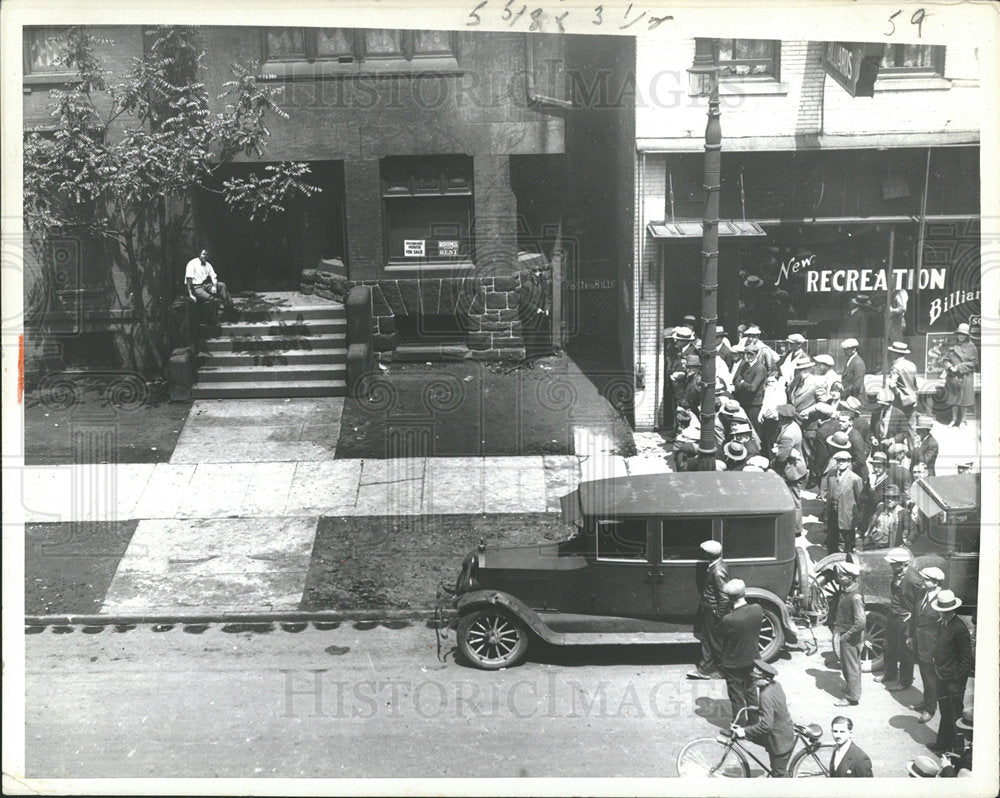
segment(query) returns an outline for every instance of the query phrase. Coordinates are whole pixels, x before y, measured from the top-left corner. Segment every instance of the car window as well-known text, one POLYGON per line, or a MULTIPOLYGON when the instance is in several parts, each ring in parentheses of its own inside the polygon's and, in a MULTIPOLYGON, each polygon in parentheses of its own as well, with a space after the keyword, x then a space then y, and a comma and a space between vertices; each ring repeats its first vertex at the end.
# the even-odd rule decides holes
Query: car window
POLYGON ((712 538, 713 519, 704 517, 671 517, 663 519, 662 556, 663 561, 674 560, 697 560, 701 557, 700 547, 701 543, 712 538))
POLYGON ((596 526, 597 533, 596 550, 598 559, 631 560, 647 560, 646 531, 646 519, 614 519, 612 520, 598 520, 596 526))
POLYGON ((727 559, 752 558, 771 558, 776 556, 776 518, 772 516, 748 516, 746 517, 726 517, 722 519, 722 534, 723 556, 727 559))

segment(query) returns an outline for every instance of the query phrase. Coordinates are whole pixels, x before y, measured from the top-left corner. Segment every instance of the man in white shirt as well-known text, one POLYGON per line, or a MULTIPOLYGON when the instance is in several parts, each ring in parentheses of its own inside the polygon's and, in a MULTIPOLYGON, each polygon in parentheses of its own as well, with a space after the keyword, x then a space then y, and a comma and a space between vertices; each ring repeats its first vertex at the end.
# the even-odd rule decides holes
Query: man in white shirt
POLYGON ((200 303, 211 308, 211 320, 215 322, 217 315, 217 306, 220 301, 229 313, 234 312, 234 304, 229 294, 225 283, 218 280, 215 270, 207 260, 207 249, 202 249, 197 257, 190 260, 187 264, 185 270, 185 283, 189 298, 193 302, 200 303))

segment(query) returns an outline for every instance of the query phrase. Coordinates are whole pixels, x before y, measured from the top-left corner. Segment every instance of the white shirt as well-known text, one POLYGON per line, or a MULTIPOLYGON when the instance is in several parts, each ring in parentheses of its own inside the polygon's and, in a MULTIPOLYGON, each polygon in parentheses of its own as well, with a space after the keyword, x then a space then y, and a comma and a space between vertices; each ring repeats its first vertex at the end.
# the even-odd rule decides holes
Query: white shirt
POLYGON ((833 766, 835 770, 840 764, 851 744, 851 740, 849 739, 844 745, 838 746, 835 752, 833 766))
POLYGON ((206 260, 204 265, 199 258, 195 257, 188 262, 185 269, 185 282, 190 279, 195 286, 200 285, 209 280, 214 284, 217 280, 216 274, 211 264, 206 260))

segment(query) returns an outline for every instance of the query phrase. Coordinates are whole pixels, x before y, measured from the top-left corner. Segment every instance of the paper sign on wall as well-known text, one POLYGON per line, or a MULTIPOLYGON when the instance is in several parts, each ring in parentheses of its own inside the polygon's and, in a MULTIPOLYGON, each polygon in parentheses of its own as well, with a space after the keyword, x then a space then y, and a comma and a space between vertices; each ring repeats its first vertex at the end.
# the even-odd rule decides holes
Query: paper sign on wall
POLYGON ((425 240, 421 239, 417 240, 404 240, 404 257, 425 257, 425 240))
POLYGON ((438 254, 441 256, 459 256, 459 241, 455 240, 438 240, 438 254))

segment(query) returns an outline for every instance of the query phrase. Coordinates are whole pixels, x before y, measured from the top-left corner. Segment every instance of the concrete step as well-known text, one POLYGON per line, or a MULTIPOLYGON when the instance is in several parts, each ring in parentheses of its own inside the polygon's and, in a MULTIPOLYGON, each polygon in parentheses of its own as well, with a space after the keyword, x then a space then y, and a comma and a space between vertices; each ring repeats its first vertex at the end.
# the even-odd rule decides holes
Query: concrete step
POLYGON ((278 365, 242 365, 220 366, 211 365, 203 366, 198 370, 198 384, 226 382, 277 382, 281 381, 294 382, 330 381, 346 379, 346 362, 339 365, 321 366, 312 364, 278 365))
POLYGON ((199 357, 199 367, 220 366, 252 366, 273 367, 283 365, 303 365, 307 364, 328 365, 346 363, 346 346, 319 349, 297 348, 247 352, 218 350, 201 353, 199 357))
POLYGON ((244 308, 237 304, 237 309, 239 313, 239 322, 254 322, 308 320, 337 319, 347 318, 343 305, 331 303, 327 306, 318 305, 259 307, 244 308))
POLYGON ((220 324, 216 331, 211 331, 212 337, 235 337, 256 338, 265 336, 276 337, 294 337, 339 334, 346 334, 346 318, 339 319, 317 319, 298 321, 291 320, 236 322, 228 322, 220 324))
POLYGON ((283 351, 294 351, 315 352, 329 350, 346 349, 346 332, 341 333, 308 335, 267 335, 248 337, 223 336, 207 338, 202 343, 203 350, 210 352, 241 354, 258 354, 283 351))
POLYGON ((195 399, 229 399, 334 397, 346 395, 346 382, 342 380, 315 380, 317 381, 287 382, 283 381, 239 382, 212 382, 195 385, 192 392, 195 399))

